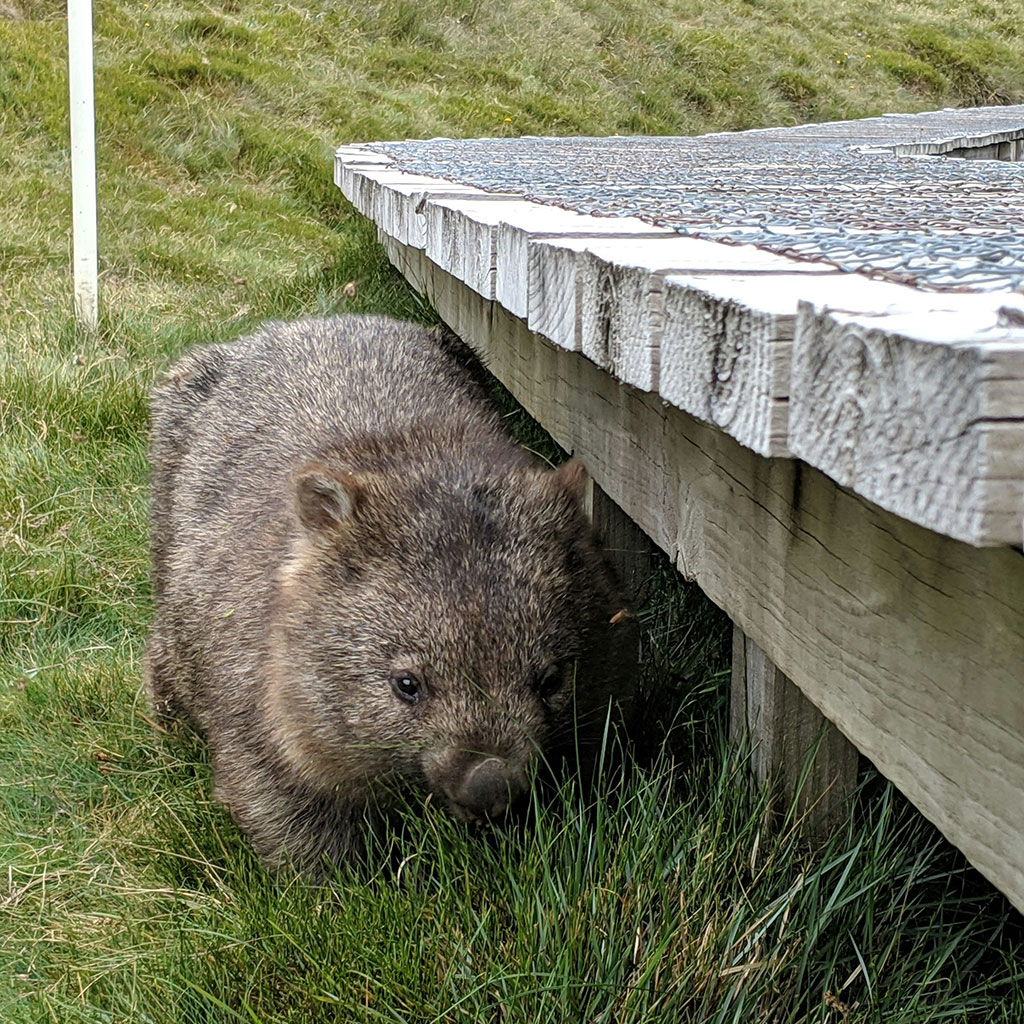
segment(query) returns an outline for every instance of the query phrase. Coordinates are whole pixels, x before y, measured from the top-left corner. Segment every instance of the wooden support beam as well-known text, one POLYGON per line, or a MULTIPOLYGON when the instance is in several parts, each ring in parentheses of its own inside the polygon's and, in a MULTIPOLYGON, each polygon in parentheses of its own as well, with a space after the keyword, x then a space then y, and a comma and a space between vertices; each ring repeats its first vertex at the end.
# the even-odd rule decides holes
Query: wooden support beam
POLYGON ((588 484, 585 505, 598 534, 603 542, 605 551, 627 596, 635 607, 642 599, 645 585, 652 571, 653 544, 647 536, 591 478, 588 484))
POLYGON ((773 786, 780 802, 776 809, 783 812, 793 806, 802 832, 816 842, 824 839, 846 820, 857 781, 858 751, 738 625, 734 627, 730 711, 730 738, 737 747, 748 753, 751 772, 758 787, 773 786))

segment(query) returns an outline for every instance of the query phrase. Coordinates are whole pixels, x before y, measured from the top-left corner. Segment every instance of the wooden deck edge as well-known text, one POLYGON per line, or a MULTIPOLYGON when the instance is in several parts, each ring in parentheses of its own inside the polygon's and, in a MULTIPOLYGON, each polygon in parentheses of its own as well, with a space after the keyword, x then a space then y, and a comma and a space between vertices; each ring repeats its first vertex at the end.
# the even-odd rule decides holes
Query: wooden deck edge
POLYGON ((920 142, 906 142, 880 147, 863 147, 867 149, 887 150, 901 156, 963 156, 979 159, 997 159, 1013 161, 1024 159, 1024 117, 1022 117, 1022 126, 992 132, 960 134, 943 139, 920 142))
POLYGON ((984 296, 967 296, 944 311, 941 296, 927 312, 891 311, 875 315, 819 306, 801 300, 793 344, 788 442, 793 453, 866 498, 915 523, 974 544, 1022 544, 1024 529, 1024 330, 1004 327, 1002 315, 984 296), (969 300, 981 300, 972 310, 969 300))
POLYGON ((824 474, 793 459, 767 459, 655 396, 616 381, 585 357, 553 345, 493 300, 487 300, 430 261, 422 251, 386 239, 389 256, 456 332, 478 350, 493 372, 564 447, 580 456, 602 489, 718 604, 777 667, 1020 909, 1024 911, 1024 701, 1020 674, 1024 659, 1024 553, 1007 548, 980 550, 907 522, 838 486, 824 474))
POLYGON ((980 547, 1024 542, 1024 475, 1007 453, 1024 452, 1024 365, 1013 352, 1024 351, 1024 328, 999 314, 1003 306, 1024 318, 1024 297, 999 294, 930 293, 764 252, 759 249, 685 237, 630 218, 594 217, 394 169, 387 155, 355 145, 338 150, 335 179, 353 204, 392 239, 423 250, 436 265, 526 322, 561 347, 582 352, 618 379, 651 393, 716 426, 761 456, 797 456, 910 521, 980 547), (925 368, 918 381, 897 391, 879 367, 869 361, 850 392, 851 373, 830 381, 809 371, 832 362, 838 312, 871 318, 878 331, 890 320, 903 342, 904 364, 925 368), (943 422, 943 410, 961 406, 964 394, 1014 410, 1013 415, 968 417, 943 422), (906 445, 925 423, 935 428, 936 442, 906 445), (993 338, 1003 344, 999 367, 993 367, 993 338), (953 320, 963 327, 953 340, 945 328, 953 320), (797 316, 801 303, 818 314, 797 316), (978 368, 963 378, 967 364, 978 368))

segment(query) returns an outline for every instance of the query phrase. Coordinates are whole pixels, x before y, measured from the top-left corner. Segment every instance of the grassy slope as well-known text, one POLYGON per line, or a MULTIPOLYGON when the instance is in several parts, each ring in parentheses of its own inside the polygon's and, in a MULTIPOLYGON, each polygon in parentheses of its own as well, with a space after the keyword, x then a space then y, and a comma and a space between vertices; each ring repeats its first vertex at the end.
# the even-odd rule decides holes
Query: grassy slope
POLYGON ((351 308, 431 317, 383 263, 367 226, 344 207, 330 181, 330 147, 349 140, 447 135, 689 132, 1024 98, 1018 3, 859 3, 779 0, 566 2, 450 0, 295 4, 97 3, 96 24, 104 325, 95 339, 80 334, 69 319, 65 29, 56 0, 0 2, 0 671, 0 992, 0 1020, 541 1020, 1018 1021, 1024 1018, 1019 919, 882 786, 865 796, 856 824, 816 858, 762 831, 760 808, 729 780, 735 767, 720 749, 720 625, 694 595, 665 586, 647 612, 647 675, 682 708, 670 747, 677 759, 611 793, 597 820, 581 815, 570 788, 562 815, 542 814, 537 833, 497 848, 468 838, 431 813, 405 839, 413 855, 397 881, 344 879, 329 893, 265 878, 209 795, 202 750, 153 738, 139 694, 138 656, 149 612, 145 556, 145 396, 156 369, 190 343, 230 337, 266 317, 351 308))

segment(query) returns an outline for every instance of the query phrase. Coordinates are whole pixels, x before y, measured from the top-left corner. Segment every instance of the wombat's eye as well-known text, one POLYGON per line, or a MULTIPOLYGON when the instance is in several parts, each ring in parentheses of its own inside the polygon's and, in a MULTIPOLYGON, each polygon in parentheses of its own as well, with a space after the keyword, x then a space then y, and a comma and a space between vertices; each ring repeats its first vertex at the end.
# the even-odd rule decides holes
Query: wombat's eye
POLYGON ((419 702, 421 695, 421 682, 416 676, 408 672, 398 672, 391 675, 390 680, 393 689, 398 697, 408 703, 415 704, 419 702))
POLYGON ((561 668, 553 664, 538 674, 534 683, 534 691, 544 700, 550 698, 560 689, 563 683, 563 674, 561 668))

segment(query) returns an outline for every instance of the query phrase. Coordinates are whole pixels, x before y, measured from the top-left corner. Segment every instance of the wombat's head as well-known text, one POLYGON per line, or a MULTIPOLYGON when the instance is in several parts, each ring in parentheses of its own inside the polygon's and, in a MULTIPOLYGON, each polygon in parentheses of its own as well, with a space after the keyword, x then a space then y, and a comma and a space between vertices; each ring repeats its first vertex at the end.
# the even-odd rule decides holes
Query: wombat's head
POLYGON ((279 580, 270 646, 275 667, 268 694, 267 717, 283 759, 310 784, 354 798, 380 794, 397 783, 433 793, 458 817, 469 820, 497 816, 526 791, 532 767, 552 757, 563 743, 587 749, 588 739, 599 740, 610 706, 628 698, 636 652, 634 626, 579 503, 586 473, 572 460, 554 472, 523 464, 471 476, 457 466, 438 479, 436 469, 391 475, 309 465, 295 477, 296 540, 279 580))

